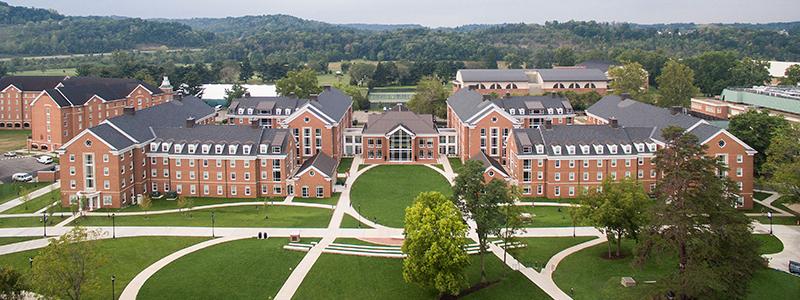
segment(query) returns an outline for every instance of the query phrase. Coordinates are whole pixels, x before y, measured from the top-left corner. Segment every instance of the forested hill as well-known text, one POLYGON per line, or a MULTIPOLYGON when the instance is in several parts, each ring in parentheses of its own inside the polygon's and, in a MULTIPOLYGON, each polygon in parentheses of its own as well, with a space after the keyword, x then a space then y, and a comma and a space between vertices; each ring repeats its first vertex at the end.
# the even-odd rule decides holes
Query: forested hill
POLYGON ((0 24, 5 24, 0 27, 0 56, 98 53, 147 47, 167 46, 172 48, 195 47, 205 47, 211 44, 215 37, 213 33, 195 30, 189 26, 174 22, 158 22, 134 18, 90 17, 76 17, 64 16, 49 10, 10 6, 0 1, 0 24))

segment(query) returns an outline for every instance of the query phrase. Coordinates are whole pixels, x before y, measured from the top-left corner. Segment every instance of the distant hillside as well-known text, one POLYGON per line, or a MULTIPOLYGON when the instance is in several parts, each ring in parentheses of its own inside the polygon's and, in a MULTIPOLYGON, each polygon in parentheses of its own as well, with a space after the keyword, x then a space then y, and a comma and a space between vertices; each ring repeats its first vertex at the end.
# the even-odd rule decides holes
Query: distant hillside
POLYGON ((349 23, 347 24, 337 24, 337 25, 349 28, 361 30, 376 31, 389 31, 403 29, 421 29, 426 27, 418 24, 377 24, 355 23, 349 23))
POLYGON ((175 48, 208 46, 215 37, 213 33, 195 30, 188 26, 173 22, 158 22, 133 18, 105 17, 67 17, 49 10, 10 6, 0 1, 0 24, 6 24, 0 27, 0 56, 73 54, 78 53, 98 53, 132 49, 140 47, 165 46, 175 48))
POLYGON ((250 16, 219 18, 202 18, 180 19, 154 19, 154 21, 169 22, 175 22, 190 26, 195 29, 231 36, 249 35, 256 34, 262 31, 297 31, 318 32, 323 30, 340 29, 349 29, 332 24, 316 21, 303 19, 287 15, 261 15, 257 16, 250 16))
POLYGON ((29 22, 37 22, 47 20, 60 20, 65 17, 52 10, 32 8, 11 6, 5 2, 0 1, 0 24, 10 25, 11 24, 23 24, 29 22))

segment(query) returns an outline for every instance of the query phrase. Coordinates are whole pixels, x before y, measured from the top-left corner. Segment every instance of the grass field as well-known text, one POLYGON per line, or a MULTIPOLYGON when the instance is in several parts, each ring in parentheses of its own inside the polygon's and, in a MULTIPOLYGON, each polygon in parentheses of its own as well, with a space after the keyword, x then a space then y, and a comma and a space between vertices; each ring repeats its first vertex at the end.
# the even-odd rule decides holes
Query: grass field
POLYGON ((285 238, 274 238, 265 240, 251 239, 229 242, 213 246, 185 256, 170 264, 155 274, 146 282, 136 299, 272 299, 304 255, 304 252, 290 251, 281 248, 287 243, 285 238))
POLYGON ((377 218, 377 223, 388 226, 398 228, 403 227, 404 223, 405 208, 412 204, 417 195, 422 192, 431 191, 438 191, 449 197, 452 193, 451 188, 445 178, 435 171, 425 166, 401 165, 381 165, 371 169, 359 177, 353 185, 351 192, 351 202, 354 207, 359 208, 362 215, 373 220, 377 218))
POLYGON ((340 225, 340 228, 372 228, 360 222, 353 217, 347 214, 344 214, 342 221, 340 225))
POLYGON ((798 220, 800 220, 800 216, 791 217, 789 216, 774 216, 771 221, 768 217, 764 216, 759 216, 755 217, 750 218, 756 220, 761 223, 768 226, 771 222, 776 225, 798 225, 798 220))
POLYGON ((52 183, 40 182, 42 183, 36 182, 38 183, 16 183, 0 184, 0 204, 7 202, 18 197, 21 190, 26 194, 48 185, 52 183))
POLYGON ((349 171, 350 168, 353 160, 353 158, 342 158, 339 163, 337 170, 338 173, 344 173, 348 171, 349 171))
MULTIPOLYGON (((242 206, 200 210, 189 212, 158 214, 154 214, 143 216, 118 216, 115 221, 117 226, 211 226, 211 212, 215 212, 215 226, 222 227, 288 227, 321 228, 327 227, 333 210, 318 208, 280 206, 269 206, 265 212, 263 206, 242 206)), ((110 217, 102 216, 84 217, 75 220, 72 225, 95 226, 109 226, 113 223, 110 217)))
POLYGON ((326 198, 307 198, 295 197, 292 201, 294 202, 313 203, 331 205, 336 205, 341 195, 341 193, 332 193, 334 194, 330 197, 326 198))
POLYGON ((75 68, 67 68, 65 69, 55 69, 35 70, 31 70, 15 72, 13 75, 22 76, 74 76, 78 74, 75 68))
POLYGON ((524 225, 527 227, 563 227, 572 226, 573 224, 571 216, 569 212, 570 208, 568 207, 542 206, 520 206, 521 211, 529 213, 532 215, 531 221, 524 225))
POLYGON ((31 130, 14 130, 2 129, 0 132, 0 153, 3 153, 9 151, 22 149, 26 147, 27 137, 31 134, 31 130))
POLYGON ((760 251, 763 254, 770 254, 777 253, 782 251, 784 247, 782 242, 778 238, 773 235, 765 234, 753 234, 754 238, 758 240, 761 244, 760 251))
POLYGON ((460 158, 456 158, 450 157, 452 158, 448 158, 451 167, 455 173, 458 173, 463 166, 463 163, 462 163, 460 158))
MULTIPOLYGON (((99 281, 101 289, 94 291, 87 291, 84 298, 89 299, 107 299, 111 293, 111 284, 110 279, 112 275, 116 276, 116 289, 117 297, 132 278, 148 266, 165 256, 176 251, 205 240, 205 238, 191 237, 135 237, 131 238, 107 239, 89 242, 95 244, 97 252, 103 254, 108 261, 94 272, 92 277, 99 281)), ((33 256, 36 263, 36 256, 41 250, 37 249, 9 254, 0 256, 0 265, 9 266, 25 274, 30 270, 28 258, 33 256)))
MULTIPOLYGON (((26 217, 4 218, 0 218, 0 228, 28 227, 42 227, 43 225, 41 221, 42 217, 40 215, 36 217, 26 217)), ((48 218, 48 222, 47 226, 53 226, 67 218, 65 217, 54 216, 48 218)))
MULTIPOLYGON (((437 299, 436 293, 405 282, 402 275, 402 259, 374 258, 329 254, 323 254, 315 264, 299 288, 293 299, 380 299, 385 300, 398 299, 402 300, 413 299, 437 299)), ((463 295, 462 299, 549 299, 549 297, 520 273, 503 266, 501 261, 492 255, 488 255, 486 262, 488 278, 491 281, 503 278, 503 272, 507 271, 508 277, 488 287, 467 295, 463 295)), ((479 256, 473 255, 471 259, 472 263, 467 269, 467 276, 470 284, 478 283, 480 277, 479 256)))
POLYGON ((763 200, 769 197, 772 194, 760 192, 758 192, 757 191, 753 193, 753 197, 758 200, 763 200))
POLYGON ((552 256, 565 249, 578 244, 595 239, 595 237, 543 237, 539 238, 521 238, 520 241, 527 244, 525 248, 512 249, 508 251, 519 261, 524 265, 539 270, 547 263, 552 256))
MULTIPOLYGON (((676 271, 676 258, 664 258, 650 261, 641 268, 634 267, 631 263, 634 257, 631 252, 634 246, 633 241, 623 240, 623 253, 627 256, 621 259, 609 260, 603 257, 608 249, 605 243, 583 250, 569 256, 562 261, 554 274, 554 280, 561 289, 567 291, 571 288, 575 289, 574 299, 647 299, 653 286, 642 282, 650 280, 658 280, 670 272, 676 271), (624 276, 631 276, 638 282, 637 286, 627 288, 620 286, 620 279, 624 276)), ((800 299, 800 277, 764 268, 757 271, 751 283, 751 289, 748 299, 800 299)), ((769 250, 770 246, 762 247, 762 251, 769 250)))
POLYGON ((6 245, 15 243, 20 242, 36 239, 41 238, 39 237, 3 237, 1 238, 0 239, 0 245, 6 245))
POLYGON ((55 189, 45 194, 33 199, 31 199, 26 203, 24 203, 3 212, 3 214, 11 214, 28 213, 32 213, 44 208, 60 199, 60 189, 55 189))
MULTIPOLYGON (((187 197, 191 201, 193 207, 218 204, 241 202, 264 202, 266 198, 234 198, 236 199, 223 198, 187 197)), ((174 200, 167 200, 163 199, 152 200, 151 205, 148 211, 170 210, 179 208, 177 207, 178 202, 174 200)), ((138 212, 143 211, 141 207, 136 205, 126 207, 117 209, 100 209, 96 212, 138 212)), ((275 201, 279 202, 284 200, 284 198, 267 198, 266 201, 275 201)))

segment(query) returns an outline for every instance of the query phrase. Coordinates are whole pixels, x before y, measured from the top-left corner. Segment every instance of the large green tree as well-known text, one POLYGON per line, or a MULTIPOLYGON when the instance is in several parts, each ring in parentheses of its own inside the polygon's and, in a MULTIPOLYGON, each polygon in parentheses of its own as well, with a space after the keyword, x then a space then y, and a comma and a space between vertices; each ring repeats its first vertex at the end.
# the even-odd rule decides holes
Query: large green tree
POLYGON ((446 100, 449 94, 442 82, 439 78, 432 76, 425 76, 417 83, 416 92, 412 98, 408 103, 408 107, 414 112, 424 114, 432 114, 442 118, 446 117, 446 100))
POLYGON ((731 75, 730 79, 729 86, 742 86, 747 87, 763 85, 770 81, 770 77, 768 69, 770 63, 766 61, 757 60, 747 57, 745 57, 737 61, 731 69, 730 71, 731 75))
POLYGON ((575 217, 576 221, 585 222, 605 232, 609 240, 608 257, 612 258, 611 247, 611 241, 616 242, 616 257, 621 256, 621 244, 622 238, 628 238, 637 239, 642 226, 646 223, 646 210, 650 201, 641 184, 630 178, 626 178, 617 182, 607 180, 603 182, 601 191, 593 190, 579 197, 580 206, 576 206, 571 212, 575 217))
POLYGON ((254 70, 251 64, 249 59, 245 59, 240 62, 240 67, 239 80, 246 83, 246 82, 252 78, 254 74, 254 70))
POLYGON ((709 51, 693 57, 686 61, 687 65, 691 67, 694 72, 696 85, 700 88, 701 92, 707 95, 719 95, 723 89, 729 86, 731 75, 731 71, 737 60, 735 52, 725 51, 709 51))
POLYGON ((350 83, 352 85, 365 86, 369 86, 375 72, 376 66, 372 64, 358 62, 349 67, 350 83))
POLYGON ((350 96, 353 100, 353 109, 358 110, 365 110, 369 108, 370 104, 368 99, 361 91, 358 87, 344 83, 335 83, 334 87, 340 90, 350 96))
POLYGON ((230 105, 231 101, 244 97, 247 93, 248 92, 247 88, 244 87, 238 83, 234 83, 231 88, 232 89, 225 89, 225 94, 226 106, 230 105))
POLYGON ((717 171, 726 168, 722 163, 706 155, 705 146, 700 145, 697 137, 691 134, 685 134, 684 129, 671 126, 661 131, 666 143, 665 148, 658 150, 655 158, 656 168, 664 173, 656 188, 656 200, 648 211, 649 222, 643 231, 639 245, 637 263, 641 264, 654 257, 678 257, 678 263, 675 269, 659 280, 653 296, 658 297, 672 291, 681 299, 743 299, 747 294, 747 284, 757 270, 763 266, 763 260, 759 254, 759 243, 752 238, 750 220, 733 207, 738 198, 738 188, 726 177, 717 177, 717 171))
POLYGON ((23 279, 22 274, 13 269, 9 267, 2 266, 0 269, 0 299, 6 299, 10 300, 23 299, 23 292, 27 290, 28 288, 23 279))
POLYGON ((100 234, 81 227, 75 227, 70 231, 57 239, 51 240, 50 244, 46 247, 34 258, 31 273, 31 284, 36 291, 48 297, 76 300, 83 298, 90 291, 96 291, 101 287, 96 275, 99 268, 106 263, 106 257, 98 251, 92 242, 86 242, 97 238, 100 234))
POLYGON ((781 128, 789 124, 783 117, 770 115, 768 110, 750 110, 742 114, 731 117, 728 130, 731 133, 759 152, 754 155, 754 168, 756 172, 760 172, 760 168, 766 160, 766 152, 777 132, 781 128))
POLYGON ((280 95, 285 96, 294 95, 301 99, 308 99, 311 94, 318 94, 323 90, 318 84, 318 80, 315 72, 310 69, 306 68, 301 70, 289 71, 286 76, 276 82, 276 90, 280 95))
POLYGON ((762 168, 762 172, 765 176, 768 184, 782 193, 793 196, 789 198, 795 201, 800 201, 800 142, 800 125, 794 124, 780 128, 776 131, 766 152, 766 161, 762 168))
POLYGON ((699 89, 694 84, 694 73, 691 68, 674 60, 669 60, 664 66, 656 80, 658 84, 658 91, 661 96, 658 105, 664 107, 678 106, 689 107, 691 97, 699 93, 699 89))
POLYGON ((406 256, 403 262, 403 276, 406 282, 414 283, 423 287, 436 289, 441 294, 457 295, 467 282, 464 270, 469 264, 469 258, 465 250, 465 236, 467 229, 456 206, 445 196, 437 192, 423 192, 418 195, 412 205, 406 209, 405 216, 404 241, 401 249, 406 256))
POLYGON ((622 62, 636 62, 642 65, 649 75, 650 85, 658 84, 654 80, 661 75, 662 69, 669 58, 662 50, 652 51, 648 51, 637 48, 633 49, 626 49, 616 56, 616 60, 622 62))
POLYGON ((614 91, 614 93, 619 94, 626 93, 634 95, 641 93, 648 79, 648 76, 646 72, 640 64, 635 62, 631 62, 619 67, 615 67, 609 70, 609 75, 612 79, 610 86, 614 91))
POLYGON ((561 47, 555 50, 553 58, 554 58, 554 63, 559 66, 574 66, 577 62, 577 56, 574 49, 569 47, 561 47))
POLYGON ((786 69, 785 73, 785 77, 781 80, 781 85, 787 85, 792 86, 797 85, 800 81, 800 64, 796 64, 798 65, 793 65, 786 69))

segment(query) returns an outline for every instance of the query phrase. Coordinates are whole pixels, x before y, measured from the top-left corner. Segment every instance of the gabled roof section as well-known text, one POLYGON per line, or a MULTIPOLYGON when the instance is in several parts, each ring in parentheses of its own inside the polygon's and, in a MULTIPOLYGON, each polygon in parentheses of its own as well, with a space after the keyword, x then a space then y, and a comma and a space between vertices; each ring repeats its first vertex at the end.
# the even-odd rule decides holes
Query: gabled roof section
POLYGON ((469 159, 473 160, 480 161, 483 166, 485 171, 490 168, 494 168, 499 172, 505 177, 508 177, 508 173, 500 163, 496 160, 488 156, 482 151, 481 151, 469 159))
POLYGON ((100 125, 87 129, 96 135, 96 136, 105 141, 116 150, 124 149, 135 144, 133 141, 108 124, 100 124, 100 125))
POLYGON ((458 71, 460 77, 463 82, 528 82, 529 79, 524 70, 520 69, 463 69, 458 71))
POLYGON ((363 132, 365 134, 388 134, 400 127, 404 128, 412 133, 416 135, 437 134, 438 132, 433 122, 433 116, 427 114, 419 115, 409 111, 388 111, 381 114, 374 115, 370 115, 367 123, 363 132))
POLYGON ((678 126, 687 130, 703 120, 692 116, 688 114, 680 113, 673 114, 668 108, 661 108, 631 99, 624 99, 620 96, 612 95, 604 97, 585 111, 590 114, 608 120, 612 118, 616 118, 621 126, 632 127, 656 127, 653 138, 663 142, 661 131, 665 128, 671 126, 678 126))
MULTIPOLYGON (((483 113, 492 108, 496 109, 506 115, 506 112, 491 101, 484 101, 483 96, 479 93, 473 90, 465 89, 460 89, 448 98, 446 102, 456 114, 461 121, 467 123, 474 119, 479 113, 483 113)), ((516 119, 509 117, 513 122, 519 122, 516 119)))
POLYGON ((560 108, 567 109, 573 109, 567 98, 556 94, 552 94, 547 96, 514 96, 501 98, 492 100, 493 103, 502 108, 507 109, 517 109, 522 108, 527 110, 534 109, 560 108))
POLYGON ((89 101, 92 97, 97 96, 108 101, 123 99, 127 97, 137 88, 141 86, 154 95, 162 94, 164 92, 157 87, 139 80, 131 79, 106 78, 88 77, 72 77, 62 82, 62 86, 55 88, 73 105, 82 105, 89 101))
POLYGON ((608 79, 605 72, 597 69, 579 68, 556 68, 552 69, 535 69, 535 71, 539 73, 543 81, 547 82, 558 81, 607 81, 608 79))
POLYGON ((330 178, 335 178, 337 174, 336 171, 338 165, 338 161, 336 159, 332 158, 321 152, 316 152, 318 153, 305 161, 299 168, 293 177, 298 177, 303 174, 307 171, 311 169, 315 169, 319 172, 330 178))
POLYGON ((175 127, 184 127, 186 123, 186 119, 190 117, 199 120, 214 114, 214 109, 201 100, 195 97, 186 96, 179 100, 174 100, 144 109, 135 111, 134 115, 122 115, 103 121, 124 132, 139 142, 144 142, 155 137, 149 127, 158 127, 162 128, 175 127))
POLYGON ((63 81, 69 77, 66 76, 8 76, 0 78, 0 90, 3 90, 12 85, 23 91, 41 91, 54 88, 63 81))

